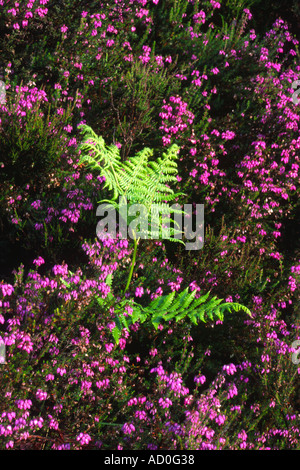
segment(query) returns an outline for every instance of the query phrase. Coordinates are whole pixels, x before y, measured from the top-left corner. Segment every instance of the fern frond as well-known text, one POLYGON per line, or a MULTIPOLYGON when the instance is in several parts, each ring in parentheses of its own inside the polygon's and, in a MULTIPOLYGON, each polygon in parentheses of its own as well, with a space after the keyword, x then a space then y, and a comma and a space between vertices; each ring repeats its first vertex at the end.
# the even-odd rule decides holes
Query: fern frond
POLYGON ((123 195, 129 199, 127 200, 132 200, 134 192, 134 188, 139 187, 142 183, 143 185, 147 176, 147 166, 148 160, 153 154, 153 150, 148 148, 144 148, 143 150, 137 153, 137 155, 130 160, 124 162, 123 167, 122 166, 123 172, 122 177, 120 181, 120 186, 123 191, 123 195))
POLYGON ((79 161, 81 163, 86 163, 90 168, 98 170, 105 179, 105 183, 104 187, 108 187, 108 189, 113 191, 113 199, 117 198, 121 190, 120 183, 120 173, 122 168, 119 150, 115 145, 106 146, 103 138, 95 133, 92 128, 86 125, 81 125, 80 127, 84 140, 79 146, 82 155, 79 161))
MULTIPOLYGON (((193 324, 197 325, 201 322, 207 322, 207 318, 212 321, 219 320, 223 321, 225 312, 241 311, 251 316, 251 311, 246 307, 238 303, 232 303, 228 302, 222 303, 222 299, 215 297, 208 299, 210 292, 196 299, 196 290, 189 292, 189 288, 185 288, 181 293, 173 292, 164 296, 159 297, 153 300, 146 308, 134 302, 133 305, 133 312, 131 316, 126 317, 127 327, 136 322, 143 322, 148 321, 153 325, 156 330, 160 324, 173 320, 177 322, 183 320, 186 316, 193 324)), ((123 327, 122 320, 116 323, 116 328, 120 325, 123 327)))
MULTIPOLYGON (((153 155, 153 150, 145 148, 125 162, 121 162, 119 150, 116 146, 106 146, 102 137, 97 136, 95 132, 87 125, 81 125, 80 128, 85 141, 79 146, 81 153, 80 162, 87 164, 90 168, 98 170, 101 175, 105 177, 105 187, 113 191, 113 196, 111 201, 105 201, 112 203, 115 209, 121 209, 116 202, 117 198, 124 198, 131 204, 139 204, 143 205, 149 214, 154 206, 161 211, 159 218, 160 228, 163 224, 167 225, 169 220, 164 213, 164 205, 173 201, 184 194, 180 192, 174 193, 170 185, 178 182, 176 177, 178 170, 176 160, 178 156, 179 147, 175 144, 154 161, 148 161, 153 155)), ((182 238, 182 231, 178 230, 174 227, 170 227, 169 234, 164 229, 163 233, 165 239, 183 243, 182 238), (175 234, 179 237, 174 238, 175 234)), ((184 211, 175 209, 171 212, 183 215, 184 211)), ((146 234, 142 235, 149 239, 149 226, 146 234)), ((133 220, 129 216, 128 221, 133 220)))

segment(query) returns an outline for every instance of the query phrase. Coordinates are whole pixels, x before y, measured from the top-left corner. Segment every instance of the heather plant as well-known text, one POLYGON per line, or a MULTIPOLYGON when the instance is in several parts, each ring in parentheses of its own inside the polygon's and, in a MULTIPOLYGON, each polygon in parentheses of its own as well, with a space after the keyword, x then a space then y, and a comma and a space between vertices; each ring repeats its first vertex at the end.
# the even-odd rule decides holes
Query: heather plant
MULTIPOLYGON (((1 229, 3 236, 12 243, 18 240, 24 249, 34 250, 37 245, 54 261, 63 245, 70 242, 70 236, 74 231, 74 226, 85 213, 89 213, 93 206, 93 193, 98 192, 101 186, 101 179, 91 183, 91 175, 81 175, 76 161, 71 157, 72 150, 76 144, 76 138, 72 137, 72 129, 73 109, 81 102, 79 98, 67 106, 63 101, 64 95, 56 91, 56 96, 48 97, 44 90, 40 90, 31 84, 9 89, 7 102, 1 105, 1 126, 0 130, 1 150, 1 229)), ((88 222, 88 215, 84 220, 88 222)))
MULTIPOLYGON (((3 336, 7 349, 7 363, 1 367, 1 378, 4 384, 2 400, 1 433, 5 448, 36 449, 79 449, 86 448, 163 449, 265 448, 271 441, 273 448, 279 445, 275 435, 285 436, 285 448, 294 448, 299 431, 293 424, 294 419, 290 412, 287 389, 282 397, 278 383, 278 395, 273 396, 274 387, 270 387, 266 397, 271 397, 268 408, 260 410, 260 404, 248 400, 252 397, 250 384, 258 378, 264 382, 268 375, 282 381, 275 372, 277 367, 291 371, 292 365, 288 360, 286 343, 272 334, 278 325, 282 332, 286 331, 284 323, 275 324, 269 317, 269 331, 262 341, 266 348, 260 367, 245 360, 239 365, 228 363, 204 392, 206 362, 205 357, 209 358, 209 350, 199 356, 196 344, 193 349, 193 332, 186 322, 175 323, 171 320, 155 329, 148 329, 138 324, 130 326, 131 334, 125 327, 118 345, 111 342, 113 326, 113 310, 101 307, 96 300, 99 294, 104 300, 110 295, 109 278, 116 270, 118 263, 128 255, 127 242, 107 240, 93 245, 85 244, 84 248, 90 260, 85 271, 70 272, 67 265, 56 265, 49 276, 42 276, 37 272, 44 261, 40 257, 33 262, 37 266, 24 279, 22 269, 17 272, 14 285, 2 285, 2 324, 7 326, 3 336), (284 422, 274 418, 273 407, 278 407, 279 416, 287 411, 286 419, 291 421, 290 429, 283 435, 280 427, 284 422), (270 363, 272 344, 286 363, 270 363), (269 436, 262 435, 257 424, 263 420, 269 422, 269 436), (149 347, 149 355, 145 348, 141 351, 136 347, 139 340, 149 347), (168 346, 168 355, 163 354, 166 341, 168 346), (287 408, 282 409, 284 395, 287 408), (195 386, 185 384, 191 379, 195 386), (144 365, 139 374, 139 362, 144 365), (199 386, 201 391, 200 399, 197 393, 199 386)), ((261 328, 257 321, 251 320, 254 328, 261 328)), ((128 302, 127 310, 128 316, 132 313, 128 302)), ((260 303, 256 302, 256 310, 260 310, 260 303)), ((260 399, 257 388, 255 398, 260 399)))
MULTIPOLYGON (((111 120, 113 132, 113 141, 119 145, 121 149, 121 158, 123 161, 128 158, 131 149, 139 149, 145 140, 153 142, 154 147, 160 146, 160 138, 154 130, 158 124, 157 114, 157 110, 162 104, 165 96, 174 93, 179 90, 180 86, 178 82, 174 80, 174 70, 176 70, 176 64, 170 64, 160 56, 155 54, 155 48, 150 49, 148 46, 143 46, 143 54, 139 56, 139 60, 132 60, 128 62, 128 70, 124 69, 124 73, 119 80, 113 80, 110 86, 110 90, 104 91, 107 96, 105 106, 105 111, 107 118, 111 120)), ((98 129, 97 122, 94 118, 95 109, 87 116, 95 122, 94 128, 98 129)), ((107 132, 104 126, 99 122, 99 131, 107 132)), ((100 107, 96 102, 94 108, 100 107)), ((104 105, 102 103, 101 112, 104 105)))
POLYGON ((62 140, 67 135, 61 124, 62 118, 66 127, 69 125, 72 111, 71 105, 66 109, 57 110, 57 102, 49 103, 47 95, 43 89, 39 89, 31 85, 20 86, 8 90, 6 103, 1 108, 1 163, 2 167, 1 176, 1 184, 5 183, 11 185, 20 187, 24 181, 32 184, 32 177, 36 178, 37 182, 45 175, 57 168, 60 157, 60 152, 63 153, 62 140))
POLYGON ((275 1, 116 0, 115 2, 35 0, 28 2, 0 1, 1 79, 6 82, 7 103, 1 104, 0 142, 1 163, 1 259, 7 255, 6 239, 33 250, 25 264, 26 252, 20 253, 25 265, 0 282, 0 352, 5 342, 6 364, 0 364, 0 446, 2 449, 299 450, 299 363, 295 359, 295 344, 299 341, 299 110, 292 97, 295 90, 292 85, 299 77, 296 2, 284 6, 275 1), (128 190, 138 169, 146 179, 147 172, 157 175, 163 154, 173 155, 177 163, 169 192, 162 191, 163 197, 180 195, 180 202, 205 203, 205 245, 196 254, 166 240, 140 240, 136 252, 126 239, 95 240, 96 208, 100 199, 113 202, 110 184, 118 182, 115 196, 128 190), (100 143, 98 160, 89 156, 94 169, 81 160, 81 125, 93 130, 100 143), (119 192, 121 179, 113 180, 107 157, 114 155, 116 166, 129 179, 119 192))
MULTIPOLYGON (((278 75, 280 69, 273 60, 279 59, 286 42, 297 43, 286 30, 286 25, 279 20, 271 32, 266 35, 266 46, 259 49, 253 44, 259 55, 259 60, 255 78, 250 83, 260 83, 260 91, 253 89, 252 103, 248 101, 250 87, 245 85, 246 92, 243 98, 239 95, 240 85, 236 89, 236 100, 237 114, 229 113, 222 103, 223 119, 218 110, 218 117, 211 121, 204 135, 198 137, 195 133, 189 140, 188 146, 181 146, 185 156, 192 141, 195 147, 189 150, 193 158, 182 158, 183 165, 188 168, 182 171, 184 188, 193 187, 192 193, 194 200, 204 197, 208 204, 206 220, 219 227, 221 216, 225 216, 226 224, 234 226, 240 233, 231 243, 237 243, 239 252, 250 249, 242 246, 256 244, 257 256, 264 259, 264 271, 273 270, 274 262, 278 262, 279 271, 282 257, 278 249, 283 227, 284 232, 285 220, 295 220, 298 211, 296 199, 298 158, 293 149, 296 144, 296 139, 290 140, 293 156, 289 157, 289 150, 283 149, 284 139, 278 138, 278 144, 273 138, 273 131, 277 123, 271 125, 270 118, 276 120, 276 111, 272 112, 272 96, 277 95, 274 106, 281 109, 280 98, 282 87, 280 79, 258 78, 257 72, 263 73, 262 66, 271 69, 271 75, 278 75), (275 56, 272 60, 272 47, 275 36, 279 42, 275 56), (266 138, 263 132, 264 125, 266 129, 266 135, 272 136, 269 145, 272 150, 267 150, 266 138), (228 160, 228 154, 239 157, 234 166, 228 160), (280 154, 281 165, 273 157, 277 148, 280 154), (266 112, 260 107, 264 100, 267 96, 266 112), (243 134, 242 142, 238 144, 235 138, 243 134), (240 161, 239 152, 245 153, 245 160, 240 161), (225 124, 227 131, 218 130, 218 122, 222 128, 225 124), (259 126, 256 121, 261 111, 261 122, 259 126), (249 170, 246 178, 245 167, 249 170), (260 190, 266 195, 263 199, 260 190), (226 179, 228 186, 223 185, 226 179), (212 144, 216 136, 217 142, 212 144), (241 203, 237 204, 239 196, 241 203), (286 203, 286 210, 282 209, 286 203)), ((286 127, 293 129, 298 117, 286 109, 287 118, 286 127), (294 123, 288 120, 294 115, 294 123)), ((214 113, 219 109, 215 107, 216 100, 212 99, 210 103, 214 113)), ((222 85, 218 94, 215 89, 216 97, 224 95, 222 85)), ((290 74, 294 76, 294 72, 290 71, 287 75, 280 75, 282 81, 290 74)), ((244 59, 241 54, 236 62, 242 64, 244 59)), ((283 118, 279 116, 278 127, 282 126, 283 118)), ((250 39, 255 40, 256 36, 252 30, 250 39)), ((216 70, 216 76, 223 78, 216 70)), ((296 51, 291 50, 291 56, 296 51)), ((245 80, 239 76, 239 81, 245 80)), ((295 246, 293 252, 298 252, 295 246)), ((233 49, 232 54, 237 57, 233 49)))
MULTIPOLYGON (((126 198, 131 203, 143 204, 148 215, 154 205, 159 210, 163 207, 162 203, 175 201, 182 193, 176 193, 169 187, 169 183, 176 182, 177 166, 175 161, 178 151, 176 144, 169 148, 162 158, 158 158, 155 162, 147 161, 154 153, 149 149, 144 149, 137 155, 133 157, 129 161, 122 164, 117 146, 106 147, 103 138, 97 136, 89 126, 82 126, 83 142, 79 148, 81 155, 80 163, 86 163, 91 169, 97 169, 105 179, 104 187, 108 187, 113 193, 113 198, 107 201, 121 212, 120 202, 116 202, 117 198, 126 198)), ((154 299, 145 309, 134 302, 131 315, 123 314, 124 306, 122 302, 117 304, 115 318, 116 326, 113 331, 114 337, 118 342, 123 326, 129 330, 129 325, 138 322, 143 322, 150 318, 153 325, 157 328, 161 321, 175 320, 179 321, 186 317, 196 325, 199 321, 206 321, 206 314, 212 321, 215 317, 222 320, 225 311, 240 310, 250 314, 250 310, 236 303, 222 303, 221 299, 213 298, 208 300, 209 293, 194 300, 196 291, 189 293, 187 288, 175 298, 176 292, 154 299)), ((136 232, 132 230, 134 245, 132 264, 124 291, 124 295, 129 288, 136 260, 136 253, 142 230, 140 228, 138 239, 136 232)), ((179 231, 173 228, 168 239, 174 241, 181 241, 173 236, 179 231)), ((160 224, 165 223, 164 215, 160 215, 160 224)), ((176 210, 181 216, 184 211, 176 210)), ((103 237, 106 233, 97 235, 103 237)), ((102 301, 97 299, 101 306, 102 301)), ((148 226, 146 232, 148 239, 148 226)), ((113 294, 110 300, 113 302, 113 294)))
MULTIPOLYGON (((229 449, 288 448, 295 448, 299 431, 295 425, 289 402, 291 391, 280 394, 284 373, 296 373, 287 357, 288 345, 274 334, 277 328, 287 333, 284 323, 275 323, 271 315, 268 320, 269 331, 262 339, 263 352, 260 365, 243 360, 239 365, 227 363, 208 386, 208 390, 202 390, 207 379, 204 373, 210 356, 210 350, 198 356, 197 345, 193 345, 193 332, 186 322, 162 324, 155 330, 132 324, 130 335, 125 328, 118 346, 110 342, 113 323, 112 310, 101 308, 95 300, 99 294, 105 299, 110 293, 108 277, 115 272, 118 263, 128 255, 127 241, 108 241, 83 246, 90 259, 86 271, 70 272, 67 265, 56 265, 49 276, 40 276, 37 271, 43 263, 42 257, 34 261, 36 268, 23 280, 22 267, 16 275, 14 286, 2 285, 3 303, 2 322, 8 326, 3 336, 7 347, 7 365, 2 365, 1 376, 4 385, 2 398, 1 431, 5 448, 42 449, 122 448, 127 449, 229 449), (268 405, 260 406, 258 388, 250 385, 258 381, 262 384, 268 405), (272 346, 283 357, 281 362, 271 362, 272 346), (268 422, 268 434, 261 433, 259 423, 268 422), (274 395, 274 385, 267 388, 274 378, 282 382, 275 385, 279 393, 274 395), (141 351, 136 346, 140 340, 145 348, 141 351), (163 354, 166 341, 168 346, 168 355, 163 354), (277 373, 277 367, 281 368, 281 378, 277 373), (292 424, 286 429, 286 421, 292 424), (276 419, 277 413, 284 418, 276 419), (188 387, 185 381, 192 382, 188 387)), ((256 320, 249 320, 255 329, 262 327, 256 320)), ((256 314, 261 308, 261 303, 256 301, 256 314)), ((128 317, 132 313, 128 304, 128 317)))

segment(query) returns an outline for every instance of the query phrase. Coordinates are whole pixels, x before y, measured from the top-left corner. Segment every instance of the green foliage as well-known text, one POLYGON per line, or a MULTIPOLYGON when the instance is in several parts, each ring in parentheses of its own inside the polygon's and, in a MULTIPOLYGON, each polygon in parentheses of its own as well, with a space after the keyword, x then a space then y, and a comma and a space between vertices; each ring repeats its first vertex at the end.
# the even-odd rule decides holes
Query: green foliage
MULTIPOLYGON (((101 176, 105 176, 105 185, 103 185, 113 192, 113 197, 109 202, 118 208, 128 200, 130 204, 140 204, 144 206, 148 215, 152 210, 157 212, 166 210, 165 203, 173 201, 184 193, 179 192, 175 193, 169 186, 170 183, 176 184, 177 166, 176 160, 178 156, 179 147, 175 144, 154 161, 149 161, 149 158, 153 156, 154 151, 146 147, 129 160, 122 163, 119 150, 115 145, 106 146, 103 138, 97 136, 93 130, 88 125, 81 125, 81 130, 85 141, 78 147, 81 151, 80 163, 88 164, 87 166, 100 172, 101 176), (116 202, 116 198, 120 198, 121 202, 116 202)), ((170 235, 180 232, 173 227, 170 227, 170 235)), ((160 215, 160 220, 162 224, 167 221, 167 217, 160 215)), ((184 212, 174 208, 174 212, 182 214, 184 212)), ((178 241, 182 240, 169 238, 178 241)))
POLYGON ((206 322, 207 318, 212 321, 219 320, 223 321, 225 312, 240 311, 241 310, 251 316, 251 313, 249 309, 237 303, 231 302, 222 303, 222 299, 215 297, 208 299, 210 292, 198 298, 195 298, 197 290, 190 292, 188 287, 178 294, 175 291, 167 295, 159 297, 153 300, 150 305, 144 308, 138 305, 137 308, 143 314, 149 315, 156 330, 161 321, 170 321, 174 320, 177 322, 187 317, 189 318, 191 322, 197 325, 199 321, 206 322))
MULTIPOLYGON (((216 296, 209 298, 210 292, 196 298, 197 290, 190 292, 188 287, 181 292, 174 291, 167 295, 160 296, 151 301, 147 306, 143 306, 131 299, 116 300, 111 291, 105 299, 99 296, 96 299, 98 304, 102 307, 106 305, 114 308, 114 318, 115 326, 112 331, 114 339, 118 343, 123 329, 125 328, 129 331, 129 326, 139 323, 149 322, 157 330, 159 325, 165 322, 175 321, 178 322, 187 318, 192 324, 196 325, 200 322, 214 321, 217 320, 223 321, 225 313, 237 312, 242 311, 251 317, 251 311, 246 307, 236 302, 222 302, 222 299, 218 299, 216 296), (126 312, 126 307, 130 307, 131 313, 126 312)), ((112 276, 107 277, 106 283, 111 286, 112 276)))
MULTIPOLYGON (((29 276, 17 279, 11 295, 9 285, 1 282, 0 336, 6 337, 8 363, 0 368, 2 395, 0 402, 1 447, 28 449, 70 448, 199 450, 203 448, 243 449, 280 449, 299 448, 299 430, 294 424, 299 411, 299 370, 290 357, 291 342, 299 337, 299 295, 296 289, 299 278, 299 202, 296 187, 299 181, 299 109, 292 104, 290 87, 298 72, 298 46, 288 33, 294 30, 272 21, 280 17, 290 20, 299 38, 299 4, 294 0, 286 5, 278 0, 219 0, 221 8, 208 1, 162 0, 144 5, 140 1, 103 3, 98 0, 52 0, 44 17, 25 3, 15 3, 16 15, 7 0, 0 16, 1 45, 0 54, 8 101, 1 109, 0 132, 0 232, 1 259, 14 257, 15 246, 8 247, 7 239, 18 241, 45 258, 29 276), (108 202, 121 212, 123 199, 161 213, 163 208, 186 193, 186 201, 205 202, 206 241, 201 251, 185 251, 183 244, 173 244, 135 238, 129 278, 130 248, 124 241, 88 245, 95 231, 94 202, 112 196, 108 202), (186 113, 181 105, 163 119, 162 106, 175 96, 194 116, 184 129, 171 135, 175 145, 166 150, 162 147, 163 121, 176 122, 176 111, 186 113), (26 99, 19 99, 15 87, 22 82, 45 92, 49 102, 26 99), (77 138, 72 131, 80 121, 94 124, 82 127, 86 140, 81 146, 81 158, 76 154, 77 138), (25 413, 16 400, 31 399, 31 409, 25 413), (177 379, 188 388, 182 394, 173 388, 177 379), (79 442, 80 433, 90 434, 90 445, 79 442), (32 9, 28 25, 22 23, 26 9, 32 9), (43 427, 34 426, 35 418, 44 420, 43 427), (73 101, 75 109, 68 111, 65 104, 73 101), (40 391, 46 392, 46 401, 39 401, 40 391), (248 16, 244 9, 250 7, 253 17, 248 16), (100 175, 105 177, 104 192, 100 175)), ((27 263, 24 249, 20 256, 28 270, 34 254, 27 263)), ((167 214, 160 214, 160 223, 167 222, 167 214)), ((126 220, 133 227, 131 214, 126 220)))
MULTIPOLYGON (((113 136, 114 143, 118 141, 122 142, 121 153, 121 157, 122 161, 128 157, 132 148, 134 150, 142 145, 146 138, 152 140, 158 144, 158 135, 156 130, 159 125, 157 111, 162 105, 164 97, 178 92, 180 87, 178 82, 174 76, 176 68, 176 61, 163 67, 158 65, 155 58, 155 48, 153 45, 148 63, 140 61, 130 62, 128 68, 124 65, 123 68, 123 74, 119 74, 115 76, 110 85, 110 90, 103 89, 103 98, 107 97, 105 107, 105 114, 111 123, 106 132, 114 129, 113 136)), ((101 128, 101 124, 93 118, 94 126, 95 129, 101 128)), ((94 106, 99 107, 98 102, 94 106)))
POLYGON ((70 121, 73 107, 69 106, 63 113, 63 117, 57 113, 54 106, 38 100, 33 104, 31 109, 27 111, 26 120, 22 118, 22 104, 23 97, 20 89, 17 94, 14 89, 12 93, 8 93, 7 105, 7 113, 2 114, 0 132, 0 164, 2 168, 1 175, 1 183, 6 183, 15 184, 20 187, 25 180, 28 184, 35 179, 37 182, 43 175, 47 175, 56 168, 61 155, 62 149, 65 144, 63 140, 66 134, 61 124, 62 120, 66 126, 70 121))

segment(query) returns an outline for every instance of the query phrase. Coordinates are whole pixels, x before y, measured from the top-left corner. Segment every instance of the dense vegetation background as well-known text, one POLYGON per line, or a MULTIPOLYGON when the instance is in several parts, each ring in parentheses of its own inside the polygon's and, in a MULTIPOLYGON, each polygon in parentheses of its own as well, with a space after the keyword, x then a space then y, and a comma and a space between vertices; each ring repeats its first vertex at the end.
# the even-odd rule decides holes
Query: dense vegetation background
POLYGON ((1 265, 0 336, 5 345, 5 364, 0 364, 0 449, 237 449, 299 449, 299 368, 295 345, 299 339, 300 211, 299 194, 299 105, 293 101, 293 83, 300 78, 299 45, 300 11, 297 0, 283 6, 281 1, 241 0, 207 1, 187 0, 67 1, 35 0, 17 2, 0 0, 0 79, 6 83, 6 100, 0 104, 0 251, 1 265), (190 251, 173 242, 142 240, 138 250, 134 273, 128 290, 123 297, 133 251, 132 240, 100 241, 96 236, 96 210, 99 200, 112 197, 101 172, 82 164, 80 124, 87 124, 110 145, 117 146, 123 163, 145 148, 151 148, 155 162, 173 143, 179 146, 178 173, 174 191, 184 192, 178 203, 205 204, 205 244, 200 251, 190 251), (221 321, 210 317, 196 325, 187 320, 162 322, 156 330, 148 319, 123 328, 119 343, 112 335, 119 303, 124 317, 132 315, 133 302, 146 309, 154 299, 188 289, 199 298, 208 293, 227 302, 237 302, 251 310, 251 318, 242 311, 227 313, 221 321))

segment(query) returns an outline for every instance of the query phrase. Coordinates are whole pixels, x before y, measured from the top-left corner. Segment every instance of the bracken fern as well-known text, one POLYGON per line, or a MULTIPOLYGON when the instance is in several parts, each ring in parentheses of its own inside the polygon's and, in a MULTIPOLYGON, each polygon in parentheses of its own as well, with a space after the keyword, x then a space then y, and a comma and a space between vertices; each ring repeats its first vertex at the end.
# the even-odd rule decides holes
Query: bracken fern
MULTIPOLYGON (((149 161, 149 157, 153 157, 153 150, 145 148, 127 162, 121 162, 119 150, 116 146, 106 146, 102 137, 97 136, 93 130, 87 125, 81 125, 82 132, 86 140, 81 144, 80 149, 82 153, 81 163, 85 163, 92 168, 99 170, 100 174, 105 177, 105 186, 113 191, 113 198, 109 202, 119 209, 121 204, 116 202, 117 197, 126 198, 129 202, 143 204, 149 212, 154 205, 156 210, 163 209, 163 203, 171 201, 183 193, 175 193, 168 185, 172 182, 176 182, 177 166, 176 160, 179 148, 175 143, 164 154, 155 161, 149 161)), ((115 326, 113 330, 114 339, 118 342, 123 328, 129 329, 129 326, 137 322, 142 323, 149 320, 156 329, 161 322, 173 320, 178 321, 188 317, 191 322, 197 325, 199 321, 205 322, 207 318, 213 321, 215 318, 222 320, 225 311, 243 311, 251 315, 250 311, 245 307, 237 303, 222 303, 222 299, 214 297, 208 300, 210 292, 196 299, 196 290, 189 292, 187 288, 179 294, 175 292, 159 297, 151 302, 146 308, 132 300, 122 299, 117 301, 111 292, 105 301, 100 296, 96 299, 100 306, 107 305, 114 308, 114 315, 115 326), (128 304, 132 309, 132 313, 127 315, 125 308, 128 304)), ((124 292, 128 289, 132 277, 135 261, 138 241, 134 235, 134 249, 132 265, 124 292)), ((108 277, 107 281, 111 288, 112 277, 108 277)), ((162 222, 166 219, 162 216, 162 222)), ((181 240, 171 239, 177 241, 181 240)))
POLYGON ((112 145, 106 145, 103 138, 95 133, 92 128, 87 125, 80 125, 81 131, 85 141, 79 147, 82 155, 79 163, 86 163, 90 168, 99 170, 100 174, 105 177, 105 187, 113 191, 113 196, 111 201, 115 201, 119 197, 126 197, 129 202, 143 204, 150 210, 152 204, 172 201, 183 193, 175 193, 168 185, 172 183, 177 183, 176 175, 178 173, 176 160, 179 152, 179 147, 175 144, 170 147, 162 156, 153 161, 149 161, 149 158, 153 156, 153 150, 148 148, 144 148, 133 157, 122 163, 118 146, 112 145))
MULTIPOLYGON (((160 227, 168 224, 168 235, 164 229, 164 238, 176 242, 182 242, 181 238, 182 232, 176 228, 176 222, 172 228, 169 219, 170 213, 184 214, 184 212, 176 207, 169 210, 167 204, 184 194, 180 192, 175 193, 169 184, 178 182, 176 176, 178 172, 176 160, 180 148, 175 144, 154 161, 148 161, 153 155, 153 150, 146 147, 129 160, 122 163, 118 147, 114 145, 106 145, 103 138, 97 135, 89 125, 80 125, 81 130, 84 140, 79 147, 81 154, 80 162, 100 172, 101 176, 105 177, 105 186, 114 193, 111 200, 104 200, 98 202, 107 202, 120 212, 120 205, 127 206, 127 199, 130 204, 141 204, 145 210, 147 214, 155 215, 160 227), (179 235, 178 239, 173 237, 179 235)), ((134 248, 132 267, 125 290, 127 290, 131 279, 135 260, 137 247, 141 234, 149 239, 150 227, 149 223, 146 232, 140 231, 140 235, 137 239, 133 230, 134 248)), ((130 217, 127 211, 127 221, 130 222, 130 217)))
MULTIPOLYGON (((96 300, 101 307, 108 302, 114 306, 114 318, 115 325, 112 331, 116 343, 118 343, 123 329, 129 330, 130 326, 136 323, 150 322, 157 331, 159 324, 175 320, 177 322, 186 318, 196 325, 200 322, 213 321, 218 320, 223 321, 225 312, 237 312, 241 311, 251 316, 251 312, 247 307, 235 302, 223 302, 223 299, 219 299, 215 296, 209 299, 210 292, 209 292, 195 299, 197 290, 190 292, 188 287, 179 293, 175 291, 169 294, 158 297, 150 302, 150 304, 144 307, 134 301, 126 299, 117 302, 111 291, 105 300, 99 296, 96 300), (125 306, 130 306, 132 310, 131 315, 126 311, 125 306)), ((110 275, 106 282, 111 286, 112 279, 110 275)))

